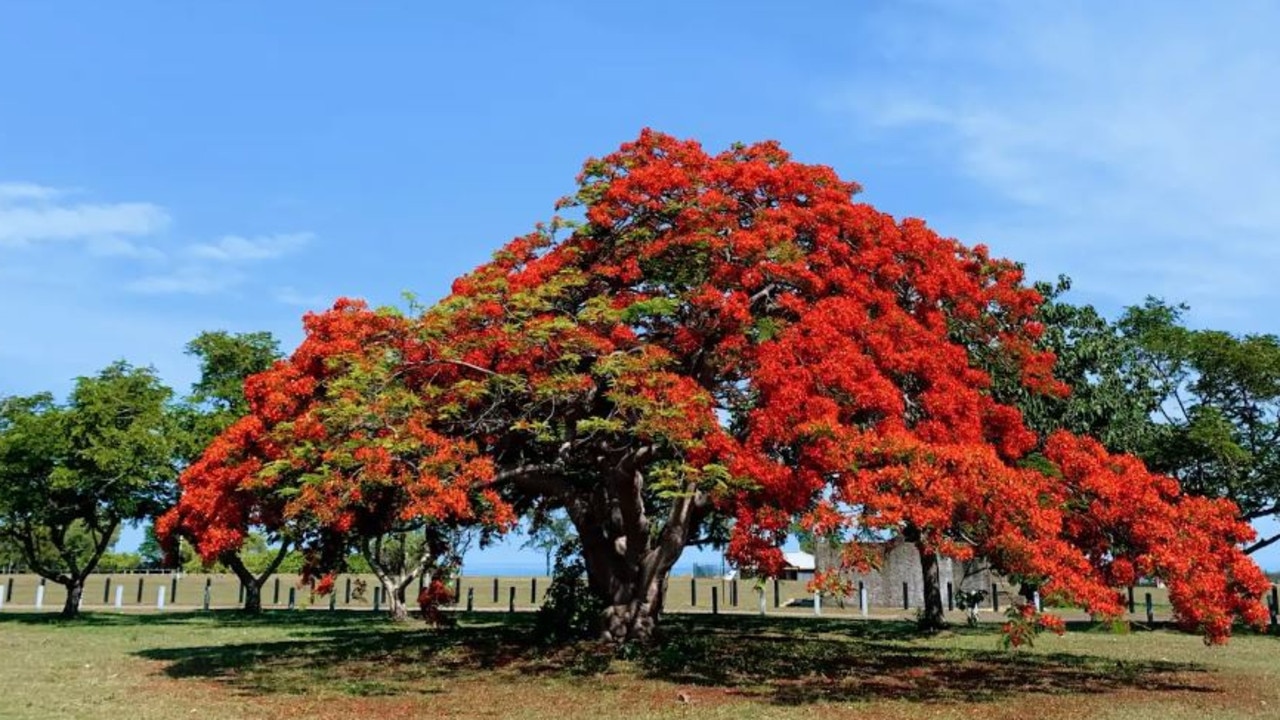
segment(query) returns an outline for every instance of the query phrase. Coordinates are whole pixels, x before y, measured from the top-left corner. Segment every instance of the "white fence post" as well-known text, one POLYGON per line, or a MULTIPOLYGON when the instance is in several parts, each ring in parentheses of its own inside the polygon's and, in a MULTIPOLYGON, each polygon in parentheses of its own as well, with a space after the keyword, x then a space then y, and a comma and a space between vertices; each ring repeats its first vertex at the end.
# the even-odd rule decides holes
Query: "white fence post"
POLYGON ((2 611, 4 606, 6 593, 0 587, 0 611, 2 611))
POLYGON ((1042 611, 1042 606, 1041 597, 1038 591, 1033 593, 1033 601, 1035 609, 1038 613, 1042 611))
POLYGON ((862 617, 866 618, 868 615, 868 595, 867 590, 864 586, 859 588, 859 606, 862 617))
POLYGON ((813 606, 815 615, 821 615, 821 594, 819 591, 815 591, 814 594, 813 606))
POLYGON ((165 606, 165 599, 166 589, 163 584, 158 587, 157 598, 157 610, 164 610, 165 606))
POLYGON ((43 607, 45 592, 45 586, 41 584, 36 587, 35 608, 39 612, 43 607))
POLYGON ((115 590, 114 607, 117 609, 121 609, 123 604, 123 598, 124 588, 123 584, 117 584, 115 590))

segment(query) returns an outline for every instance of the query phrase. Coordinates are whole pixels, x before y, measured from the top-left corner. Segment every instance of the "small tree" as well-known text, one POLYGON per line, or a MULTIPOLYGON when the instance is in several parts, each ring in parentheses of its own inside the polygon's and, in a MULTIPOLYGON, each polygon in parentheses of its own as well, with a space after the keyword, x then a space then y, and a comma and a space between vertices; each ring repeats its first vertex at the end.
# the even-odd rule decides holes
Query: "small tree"
POLYGON ((406 528, 359 539, 357 544, 361 555, 381 584, 389 615, 396 620, 405 620, 408 614, 407 589, 416 580, 429 577, 432 581, 452 575, 460 565, 462 547, 465 543, 464 532, 440 522, 425 522, 414 528, 406 528))
MULTIPOLYGON (((261 332, 238 334, 217 331, 201 333, 186 346, 186 353, 199 359, 200 374, 180 412, 186 432, 183 453, 186 465, 195 463, 215 439, 249 411, 244 392, 246 378, 269 369, 280 357, 278 343, 269 332, 261 332)), ((229 551, 216 559, 236 575, 245 591, 243 610, 254 613, 261 611, 261 591, 267 580, 277 571, 289 552, 291 545, 285 538, 277 536, 269 559, 264 563, 251 563, 238 551, 229 551)), ((177 521, 176 516, 165 521, 166 528, 172 527, 177 521)))
POLYGON ((572 523, 565 514, 553 512, 537 512, 530 523, 528 537, 522 547, 537 549, 543 551, 547 576, 552 574, 552 560, 559 549, 577 540, 572 523))
POLYGON ((255 525, 298 544, 305 558, 304 573, 319 580, 319 591, 331 590, 331 573, 344 565, 351 549, 358 549, 383 586, 390 614, 400 620, 408 615, 404 589, 422 573, 456 564, 454 549, 459 533, 469 528, 500 532, 513 524, 513 513, 492 488, 493 464, 477 455, 474 441, 447 438, 431 430, 433 414, 443 410, 415 391, 403 364, 417 342, 402 316, 390 311, 373 312, 362 304, 341 299, 331 311, 306 317, 307 337, 292 356, 246 382, 249 413, 227 429, 183 475, 183 501, 163 518, 166 534, 181 529, 192 536, 201 555, 211 562, 239 550, 255 525))
POLYGON ((153 370, 117 362, 93 377, 79 378, 66 404, 58 405, 49 394, 0 400, 0 487, 0 533, 18 546, 29 569, 67 588, 63 617, 76 616, 85 580, 111 546, 122 523, 144 519, 164 507, 174 479, 177 429, 168 404, 172 392, 160 383, 153 370))

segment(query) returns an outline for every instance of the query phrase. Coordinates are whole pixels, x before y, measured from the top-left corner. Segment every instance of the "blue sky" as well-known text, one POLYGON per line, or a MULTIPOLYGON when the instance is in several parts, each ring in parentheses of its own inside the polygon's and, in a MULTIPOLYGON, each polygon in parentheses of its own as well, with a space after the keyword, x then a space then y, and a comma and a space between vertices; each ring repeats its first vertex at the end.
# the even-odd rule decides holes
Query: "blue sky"
MULTIPOLYGON (((586 156, 604 154, 648 125, 719 149, 736 140, 778 139, 801 160, 828 164, 865 186, 864 198, 895 214, 923 217, 941 231, 1025 262, 1033 277, 1073 276, 1076 298, 1111 313, 1152 293, 1191 304, 1194 324, 1254 332, 1280 332, 1273 275, 1280 252, 1280 47, 1273 42, 1280 6, 1266 2, 839 2, 786 5, 748 2, 545 3, 270 3, 76 2, 0 4, 0 304, 0 394, 56 390, 118 358, 156 366, 168 382, 182 389, 195 375, 182 345, 204 329, 273 330, 291 348, 299 338, 299 316, 345 294, 393 304, 406 289, 430 301, 503 242, 549 217, 586 156)), ((476 556, 476 563, 541 563, 506 548, 476 556)), ((1280 548, 1259 560, 1280 569, 1280 548)))

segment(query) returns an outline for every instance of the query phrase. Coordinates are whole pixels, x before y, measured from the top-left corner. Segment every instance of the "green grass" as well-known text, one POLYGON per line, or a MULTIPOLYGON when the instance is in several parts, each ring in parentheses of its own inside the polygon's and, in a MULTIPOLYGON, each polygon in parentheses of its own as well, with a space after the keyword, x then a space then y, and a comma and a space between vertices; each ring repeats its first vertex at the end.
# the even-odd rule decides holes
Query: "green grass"
POLYGON ((175 614, 93 614, 65 623, 48 614, 0 614, 0 718, 82 718, 163 719, 430 717, 556 720, 627 718, 918 718, 1160 718, 1272 718, 1280 716, 1280 684, 1275 682, 1280 638, 1245 634, 1224 648, 1205 648, 1198 638, 1162 630, 1117 635, 1076 625, 1065 637, 1043 636, 1031 650, 1000 652, 994 627, 961 629, 933 637, 918 637, 910 623, 836 618, 683 615, 666 618, 664 639, 651 648, 616 656, 611 650, 589 643, 566 648, 542 648, 531 641, 529 615, 478 614, 445 631, 425 628, 417 621, 396 626, 368 613, 268 613, 257 619, 229 613, 175 614))

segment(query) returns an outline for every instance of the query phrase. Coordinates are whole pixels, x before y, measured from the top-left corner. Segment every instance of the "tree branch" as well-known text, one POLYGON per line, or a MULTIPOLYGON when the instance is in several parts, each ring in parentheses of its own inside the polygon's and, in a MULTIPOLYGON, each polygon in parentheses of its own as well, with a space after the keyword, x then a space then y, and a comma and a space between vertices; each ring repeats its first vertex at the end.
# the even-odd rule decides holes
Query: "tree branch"
POLYGON ((438 358, 436 359, 426 360, 416 363, 422 365, 445 364, 449 364, 465 368, 491 376, 496 376, 498 373, 474 364, 459 360, 438 358))
POLYGON ((69 585, 69 578, 59 572, 50 569, 41 562, 34 540, 34 532, 27 517, 22 519, 23 529, 21 533, 14 530, 7 531, 10 536, 17 541, 28 564, 38 575, 63 585, 69 585))
POLYGON ((1245 548, 1244 552, 1247 554, 1251 554, 1257 551, 1265 548, 1275 543, 1280 540, 1280 534, 1277 534, 1270 537, 1260 540, 1245 548))
POLYGON ((280 548, 272 561, 260 576, 256 580, 260 586, 269 577, 274 574, 287 555, 289 550, 289 542, 282 539, 280 548))
POLYGON ((1280 502, 1270 506, 1246 513, 1242 513, 1242 518, 1250 521, 1273 515, 1280 514, 1280 502))
POLYGON ((94 551, 91 557, 84 567, 78 579, 83 580, 93 571, 108 547, 111 543, 111 537, 114 533, 120 521, 113 521, 100 536, 100 540, 96 542, 94 551))

